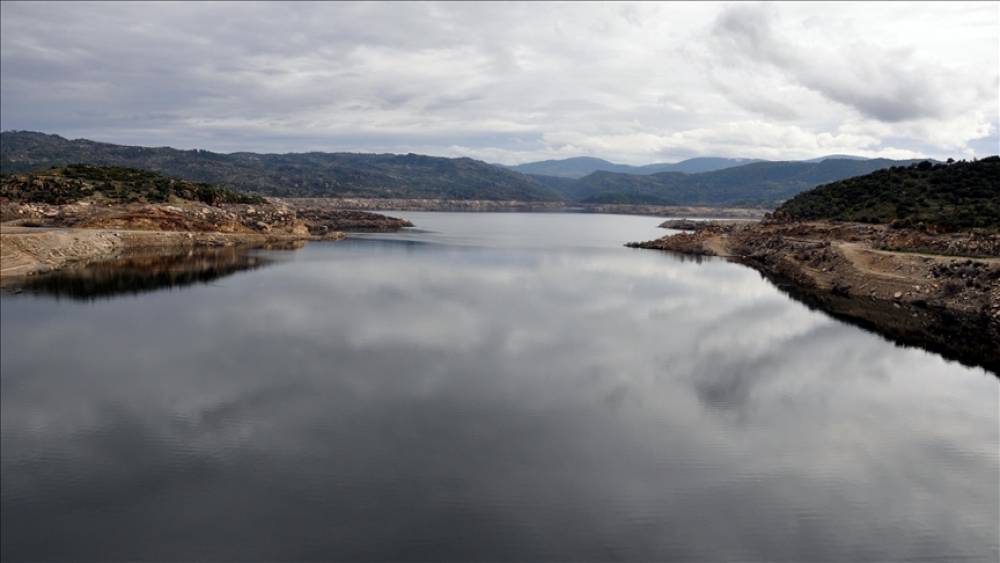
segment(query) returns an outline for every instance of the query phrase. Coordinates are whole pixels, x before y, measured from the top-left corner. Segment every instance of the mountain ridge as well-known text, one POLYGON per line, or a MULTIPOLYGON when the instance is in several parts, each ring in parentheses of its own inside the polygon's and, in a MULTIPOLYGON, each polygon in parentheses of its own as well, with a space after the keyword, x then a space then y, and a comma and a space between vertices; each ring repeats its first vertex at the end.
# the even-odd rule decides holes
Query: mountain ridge
POLYGON ((22 131, 5 131, 0 134, 0 171, 7 173, 29 172, 51 167, 80 163, 131 167, 254 193, 277 196, 375 197, 442 198, 499 200, 549 201, 561 199, 557 193, 525 175, 469 158, 449 158, 410 154, 405 155, 358 153, 217 153, 200 149, 182 150, 169 147, 149 147, 120 145, 83 139, 70 140, 57 135, 22 131))
POLYGON ((861 175, 892 166, 907 166, 921 160, 898 161, 886 159, 857 160, 849 159, 828 159, 818 162, 786 161, 764 161, 697 174, 686 174, 678 172, 663 172, 647 175, 637 175, 598 171, 577 180, 533 175, 534 179, 560 193, 564 198, 585 203, 615 203, 669 205, 746 206, 772 206, 798 194, 822 184, 861 175))
POLYGON ((641 175, 647 175, 664 172, 702 173, 730 167, 734 167, 760 161, 756 159, 709 157, 695 157, 675 163, 654 163, 643 165, 631 165, 614 163, 597 157, 572 157, 564 159, 553 159, 505 166, 512 170, 531 175, 540 175, 578 179, 598 171, 602 171, 641 175))
MULTIPOLYGON (((772 206, 815 186, 886 168, 918 162, 883 159, 825 158, 818 161, 762 161, 692 173, 670 170, 637 175, 631 167, 628 173, 598 170, 580 178, 524 173, 465 157, 449 158, 413 154, 327 153, 215 153, 210 151, 119 145, 34 132, 17 131, 0 133, 0 173, 26 172, 77 163, 132 167, 227 188, 269 196, 476 200, 493 201, 562 201, 601 204, 689 205, 710 206, 772 206)), ((691 166, 714 166, 731 159, 698 158, 685 161, 691 166)), ((581 157, 585 165, 608 161, 581 157)))

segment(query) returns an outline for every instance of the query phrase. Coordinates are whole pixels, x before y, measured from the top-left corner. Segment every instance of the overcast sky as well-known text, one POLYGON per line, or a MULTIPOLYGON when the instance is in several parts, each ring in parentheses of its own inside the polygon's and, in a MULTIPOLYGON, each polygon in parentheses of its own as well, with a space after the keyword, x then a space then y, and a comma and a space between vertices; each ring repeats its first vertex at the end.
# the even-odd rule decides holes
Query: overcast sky
POLYGON ((1000 3, 780 4, 307 3, 205 4, 2 2, 0 128, 27 129, 117 143, 229 151, 296 152, 308 150, 417 153, 471 157, 506 163, 587 155, 631 163, 674 161, 700 155, 796 160, 834 153, 895 157, 964 157, 997 153, 1000 94, 1000 3))

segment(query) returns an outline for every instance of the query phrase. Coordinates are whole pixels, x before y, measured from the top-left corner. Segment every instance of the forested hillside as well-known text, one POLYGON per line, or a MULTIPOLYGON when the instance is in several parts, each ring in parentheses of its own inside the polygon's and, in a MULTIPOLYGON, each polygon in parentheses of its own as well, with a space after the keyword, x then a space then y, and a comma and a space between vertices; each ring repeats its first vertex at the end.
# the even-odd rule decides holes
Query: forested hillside
POLYGON ((510 169, 527 174, 534 174, 564 178, 580 178, 599 171, 639 175, 647 175, 663 172, 681 172, 693 174, 740 166, 757 161, 752 159, 707 157, 697 157, 674 163, 656 163, 638 166, 613 163, 602 159, 589 157, 576 157, 564 159, 531 162, 509 167, 510 169))
POLYGON ((212 205, 227 203, 256 204, 265 202, 261 196, 240 193, 201 182, 193 182, 166 177, 157 173, 115 166, 70 165, 36 172, 5 175, 0 182, 0 197, 19 202, 61 205, 86 199, 97 198, 116 203, 159 203, 181 200, 195 201, 212 205))
POLYGON ((567 185, 563 178, 551 181, 539 176, 534 178, 561 192, 568 199, 590 203, 635 203, 691 205, 739 205, 762 206, 773 205, 820 184, 869 173, 875 170, 901 164, 909 164, 914 161, 896 161, 885 159, 860 160, 850 159, 830 159, 819 162, 760 162, 697 174, 685 174, 677 172, 664 172, 646 176, 605 172, 596 172, 567 185))
MULTIPOLYGON (((413 154, 309 153, 268 154, 242 153, 223 154, 206 151, 116 145, 31 132, 4 132, 0 138, 0 170, 8 174, 79 163, 132 167, 263 195, 294 197, 356 197, 371 198, 550 201, 670 205, 745 206, 772 206, 818 185, 912 162, 882 159, 830 158, 820 161, 758 162, 697 173, 673 171, 644 174, 597 171, 580 178, 521 173, 468 158, 444 158, 413 154)), ((692 168, 721 166, 736 159, 695 158, 672 166, 692 168)), ((555 164, 593 166, 598 159, 569 159, 555 164)), ((630 168, 646 169, 660 165, 630 168)))
POLYGON ((225 154, 199 150, 179 150, 167 147, 156 148, 118 145, 87 140, 68 140, 60 136, 31 132, 3 132, 0 141, 0 170, 5 173, 23 172, 76 163, 123 166, 153 171, 184 179, 207 182, 235 189, 275 196, 288 196, 438 198, 535 201, 560 199, 559 195, 525 175, 468 158, 443 158, 412 154, 306 153, 272 154, 239 153, 225 154))
POLYGON ((824 185, 799 195, 786 202, 777 210, 776 215, 802 220, 833 220, 878 223, 945 231, 976 228, 997 231, 1000 227, 1000 157, 992 156, 981 160, 938 164, 926 162, 905 167, 894 167, 824 185))

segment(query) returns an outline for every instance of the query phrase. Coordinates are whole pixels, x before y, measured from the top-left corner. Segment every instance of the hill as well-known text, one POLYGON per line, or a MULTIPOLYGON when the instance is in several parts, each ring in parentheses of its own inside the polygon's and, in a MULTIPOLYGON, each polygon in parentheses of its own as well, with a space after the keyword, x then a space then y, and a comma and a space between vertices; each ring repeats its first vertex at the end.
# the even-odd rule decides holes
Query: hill
POLYGON ((737 159, 710 157, 698 157, 675 163, 657 163, 639 166, 612 163, 603 159, 588 157, 577 157, 565 159, 540 161, 507 167, 525 174, 564 178, 581 178, 598 171, 640 175, 647 175, 664 172, 700 173, 738 166, 757 161, 750 159, 737 159))
POLYGON ((4 176, 0 182, 0 196, 16 202, 62 205, 88 199, 97 199, 112 203, 164 203, 180 200, 197 202, 213 205, 228 203, 235 204, 259 204, 265 201, 261 196, 240 193, 208 184, 165 177, 157 173, 115 166, 100 166, 76 164, 33 173, 26 173, 4 176))
POLYGON ((772 206, 815 186, 913 162, 882 159, 830 158, 815 162, 782 162, 760 161, 739 165, 740 159, 697 158, 674 164, 654 164, 641 167, 614 164, 600 159, 584 158, 521 165, 521 169, 548 169, 564 175, 526 174, 467 158, 443 158, 412 154, 306 153, 272 154, 239 153, 225 154, 206 151, 116 145, 31 132, 3 132, 0 136, 0 170, 5 173, 26 172, 75 163, 132 167, 237 190, 272 196, 471 200, 566 201, 599 204, 691 205, 704 206, 772 206), (597 170, 579 178, 570 177, 596 166, 607 166, 628 172, 597 170))
POLYGON ((859 160, 868 160, 868 157, 863 157, 851 155, 841 154, 834 154, 830 155, 827 155, 811 159, 805 160, 805 162, 820 162, 825 160, 836 159, 859 160))
POLYGON ((760 206, 773 205, 820 184, 869 173, 879 169, 912 162, 883 159, 863 160, 832 159, 819 162, 758 162, 735 167, 696 174, 665 172, 644 176, 603 172, 596 172, 562 188, 565 197, 587 203, 651 203, 672 202, 679 205, 735 206, 739 205, 760 206))
POLYGON ((780 206, 774 215, 801 220, 827 220, 890 224, 901 227, 914 227, 929 230, 951 231, 973 229, 1000 230, 1000 157, 992 156, 978 161, 935 164, 924 162, 904 167, 895 166, 868 174, 827 184, 798 195, 780 206))
POLYGON ((652 174, 662 172, 680 172, 690 174, 694 174, 708 172, 736 167, 756 162, 763 162, 758 159, 734 158, 704 157, 696 157, 675 163, 667 164, 653 164, 637 167, 637 173, 644 174, 652 174))
POLYGON ((507 167, 512 170, 525 174, 549 176, 563 178, 580 178, 599 170, 610 170, 627 174, 632 167, 627 165, 617 164, 599 158, 587 157, 575 157, 566 159, 548 160, 521 164, 507 167))
POLYGON ((411 154, 305 153, 271 154, 240 153, 224 154, 201 150, 181 150, 165 147, 124 146, 81 139, 71 140, 55 135, 22 131, 0 132, 0 170, 5 173, 34 171, 67 164, 82 163, 132 167, 239 190, 275 196, 324 197, 381 197, 543 201, 561 199, 558 194, 525 175, 468 158, 443 158, 411 154))

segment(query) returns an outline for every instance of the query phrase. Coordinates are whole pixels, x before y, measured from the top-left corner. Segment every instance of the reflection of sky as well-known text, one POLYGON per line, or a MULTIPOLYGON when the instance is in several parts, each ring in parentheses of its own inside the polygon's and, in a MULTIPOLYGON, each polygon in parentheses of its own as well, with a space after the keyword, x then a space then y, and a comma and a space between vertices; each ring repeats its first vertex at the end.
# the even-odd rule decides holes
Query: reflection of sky
POLYGON ((430 234, 384 235, 310 245, 281 265, 178 291, 96 303, 70 303, 27 297, 3 297, 2 400, 3 558, 31 551, 56 557, 191 559, 481 559, 486 554, 501 559, 883 560, 928 557, 997 558, 998 387, 996 378, 919 350, 902 348, 794 303, 751 270, 718 261, 681 262, 665 254, 620 248, 616 241, 652 238, 653 218, 568 215, 547 216, 418 214, 430 234), (554 240, 547 247, 521 234, 493 246, 481 236, 513 226, 554 240), (435 244, 403 244, 386 239, 424 236, 435 244))

